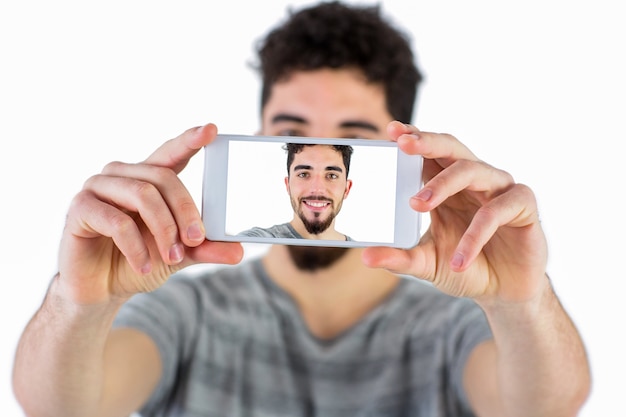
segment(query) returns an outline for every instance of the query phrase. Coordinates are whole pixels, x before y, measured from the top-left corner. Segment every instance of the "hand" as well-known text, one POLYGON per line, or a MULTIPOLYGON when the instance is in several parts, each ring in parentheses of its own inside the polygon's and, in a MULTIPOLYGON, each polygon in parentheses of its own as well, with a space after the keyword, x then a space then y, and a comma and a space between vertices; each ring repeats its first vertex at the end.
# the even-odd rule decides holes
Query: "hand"
POLYGON ((82 191, 72 200, 61 242, 59 261, 59 280, 64 291, 76 303, 89 305, 118 300, 123 301, 135 293, 152 291, 162 285, 173 272, 198 262, 217 263, 237 263, 244 253, 239 243, 212 242, 205 239, 204 227, 196 205, 177 175, 197 151, 214 139, 217 133, 215 125, 208 125, 188 130, 176 138, 166 142, 141 164, 109 163, 101 173, 87 180, 82 191))
POLYGON ((418 154, 424 157, 424 187, 409 203, 415 211, 430 212, 431 224, 416 248, 408 250, 388 248, 367 248, 363 254, 365 264, 372 267, 382 267, 430 281, 441 290, 451 295, 509 302, 524 302, 538 295, 546 282, 547 245, 539 221, 536 202, 532 191, 524 185, 516 184, 510 175, 481 161, 454 137, 444 134, 420 132, 415 127, 392 121, 387 132, 403 151, 409 154, 418 154))

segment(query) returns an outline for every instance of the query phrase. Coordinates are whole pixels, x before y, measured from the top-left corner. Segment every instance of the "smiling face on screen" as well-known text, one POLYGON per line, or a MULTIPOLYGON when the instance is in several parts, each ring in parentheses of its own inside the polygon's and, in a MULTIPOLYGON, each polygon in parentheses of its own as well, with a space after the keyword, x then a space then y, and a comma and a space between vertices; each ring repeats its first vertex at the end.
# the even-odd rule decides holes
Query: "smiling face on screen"
POLYGON ((294 219, 292 223, 300 233, 304 228, 307 233, 316 237, 331 238, 334 231, 334 221, 342 206, 344 199, 348 196, 352 183, 347 177, 348 170, 344 163, 341 151, 332 146, 322 145, 314 145, 310 146, 304 146, 295 154, 289 169, 289 176, 284 179, 294 212, 294 219))

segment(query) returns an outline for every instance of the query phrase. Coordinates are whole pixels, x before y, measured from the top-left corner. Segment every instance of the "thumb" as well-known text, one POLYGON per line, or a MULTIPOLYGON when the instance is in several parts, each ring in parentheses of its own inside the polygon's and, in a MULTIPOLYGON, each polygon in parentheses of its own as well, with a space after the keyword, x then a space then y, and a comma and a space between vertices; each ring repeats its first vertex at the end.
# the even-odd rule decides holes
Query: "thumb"
POLYGON ((362 254, 362 260, 365 265, 372 268, 383 268, 396 273, 410 275, 418 278, 427 279, 433 274, 428 271, 429 267, 427 260, 425 247, 419 245, 414 248, 407 250, 388 247, 370 247, 365 249, 362 254))
POLYGON ((409 269, 411 264, 411 258, 408 252, 404 250, 387 247, 371 247, 365 249, 362 254, 362 259, 365 265, 372 268, 382 268, 397 272, 405 271, 409 269))

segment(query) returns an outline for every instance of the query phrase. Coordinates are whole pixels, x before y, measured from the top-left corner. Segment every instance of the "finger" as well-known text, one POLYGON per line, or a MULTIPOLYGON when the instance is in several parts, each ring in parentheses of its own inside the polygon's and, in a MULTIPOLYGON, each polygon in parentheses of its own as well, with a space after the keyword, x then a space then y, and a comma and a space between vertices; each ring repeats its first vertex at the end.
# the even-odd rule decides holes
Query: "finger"
POLYGON ((143 164, 128 164, 116 162, 107 165, 103 171, 103 175, 125 178, 130 178, 152 184, 156 187, 169 208, 169 212, 173 217, 177 226, 180 239, 186 246, 197 246, 205 240, 205 230, 200 214, 192 197, 178 176, 171 169, 143 164))
MULTIPOLYGON (((168 205, 157 188, 151 183, 133 178, 96 175, 88 180, 85 185, 85 189, 91 192, 96 198, 117 208, 132 213, 137 213, 150 232, 156 244, 163 262, 170 265, 175 265, 182 261, 185 249, 179 238, 178 226, 172 214, 168 205)), ((120 226, 115 222, 119 222, 120 218, 106 217, 104 220, 114 222, 111 227, 116 230, 129 227, 125 220, 120 226)), ((123 231, 115 235, 118 239, 124 239, 123 231)))
POLYGON ((433 253, 429 253, 434 250, 431 244, 427 242, 419 245, 412 249, 408 250, 399 249, 388 247, 369 247, 364 250, 362 256, 363 263, 367 266, 373 268, 383 268, 396 273, 411 275, 422 279, 433 280, 435 269, 431 262, 435 257, 433 253))
POLYGON ((397 121, 391 121, 387 126, 387 132, 389 136, 393 141, 397 140, 399 136, 406 134, 414 134, 416 135, 420 133, 419 129, 413 125, 407 124, 397 121))
POLYGON ((411 206, 416 210, 422 212, 431 210, 450 197, 464 190, 479 192, 473 195, 479 204, 484 204, 492 198, 510 189, 515 184, 512 176, 506 172, 495 168, 481 161, 458 160, 429 180, 415 196, 410 201, 411 206))
POLYGON ((213 124, 206 125, 189 129, 176 138, 166 142, 148 157, 144 162, 147 164, 170 168, 178 174, 186 166, 191 157, 197 153, 201 148, 214 140, 217 134, 217 127, 213 124))
POLYGON ((534 196, 528 187, 518 184, 509 191, 495 198, 479 208, 460 240, 450 261, 450 265, 453 270, 459 272, 467 269, 500 228, 509 227, 519 230, 532 225, 538 223, 538 218, 534 196))
POLYGON ((419 130, 414 126, 394 121, 387 126, 387 130, 391 139, 397 142, 401 150, 406 153, 412 155, 422 155, 424 158, 436 160, 445 168, 455 161, 460 159, 477 160, 479 159, 464 145, 452 135, 441 133, 424 132, 419 130))
POLYGON ((186 266, 198 263, 236 264, 241 261, 244 253, 242 245, 237 242, 222 242, 205 240, 200 246, 188 250, 189 255, 181 265, 182 266, 186 266))
POLYGON ((151 268, 151 262, 149 250, 135 221, 129 214, 96 198, 90 191, 81 191, 72 201, 68 214, 68 222, 65 230, 77 238, 95 238, 101 236, 111 238, 116 246, 126 259, 133 270, 137 273, 142 274, 150 272, 151 268))

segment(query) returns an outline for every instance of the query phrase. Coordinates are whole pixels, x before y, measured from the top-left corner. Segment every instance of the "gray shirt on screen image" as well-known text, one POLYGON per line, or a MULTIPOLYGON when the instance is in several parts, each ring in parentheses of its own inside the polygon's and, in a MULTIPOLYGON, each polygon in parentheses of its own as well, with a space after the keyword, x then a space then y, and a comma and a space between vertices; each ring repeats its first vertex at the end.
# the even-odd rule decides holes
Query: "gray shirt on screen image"
POLYGON ((155 292, 136 295, 123 306, 115 322, 115 326, 136 328, 150 336, 158 347, 163 365, 162 378, 140 413, 146 417, 193 417, 240 416, 252 417, 309 416, 339 417, 368 416, 413 416, 436 417, 472 416, 462 383, 465 364, 472 348, 492 336, 484 314, 472 300, 451 297, 443 294, 427 283, 404 277, 388 298, 345 332, 329 340, 321 340, 310 333, 294 300, 268 277, 259 258, 201 274, 178 273, 155 292))
MULTIPOLYGON (((254 227, 245 231, 238 233, 238 236, 258 237, 265 238, 283 238, 304 239, 293 227, 290 223, 285 223, 283 224, 275 225, 268 228, 254 227)), ((346 236, 346 241, 354 241, 348 236, 346 236)))

